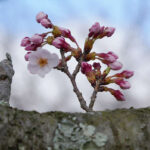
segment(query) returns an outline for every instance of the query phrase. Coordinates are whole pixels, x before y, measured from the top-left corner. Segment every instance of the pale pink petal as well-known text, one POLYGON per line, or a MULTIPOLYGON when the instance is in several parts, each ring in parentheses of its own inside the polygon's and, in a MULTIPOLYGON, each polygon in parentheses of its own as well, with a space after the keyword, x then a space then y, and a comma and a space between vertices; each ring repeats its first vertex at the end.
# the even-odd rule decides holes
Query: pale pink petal
POLYGON ((29 63, 27 67, 29 68, 27 69, 31 72, 29 73, 36 74, 37 73, 40 68, 38 68, 40 67, 34 64, 29 63))
POLYGON ((47 60, 50 61, 51 59, 51 62, 47 64, 49 64, 51 66, 56 67, 59 63, 59 57, 55 54, 53 54, 55 53, 51 54, 51 58, 47 60))
POLYGON ((52 54, 48 51, 46 49, 38 48, 37 51, 31 53, 30 57, 29 55, 29 60, 28 69, 31 73, 36 74, 37 74, 42 77, 44 77, 51 69, 59 64, 59 59, 57 55, 56 54, 52 54), (40 64, 40 62, 42 59, 42 64, 40 64), (44 59, 44 63, 43 65, 43 61, 44 59))

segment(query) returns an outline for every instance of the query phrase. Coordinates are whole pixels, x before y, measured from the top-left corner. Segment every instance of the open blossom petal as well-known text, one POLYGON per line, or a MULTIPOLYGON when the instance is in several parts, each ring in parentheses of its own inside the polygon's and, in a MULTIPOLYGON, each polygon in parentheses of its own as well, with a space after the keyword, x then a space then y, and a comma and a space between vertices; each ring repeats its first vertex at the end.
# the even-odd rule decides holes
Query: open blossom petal
POLYGON ((57 55, 56 54, 52 54, 48 51, 46 49, 38 48, 37 51, 31 53, 29 56, 28 61, 29 59, 28 70, 33 74, 37 74, 42 77, 46 76, 44 75, 46 74, 54 67, 56 67, 59 63, 59 59, 57 55))
POLYGON ((28 70, 31 72, 29 73, 36 74, 39 69, 40 68, 36 65, 30 63, 29 65, 28 63, 28 70))

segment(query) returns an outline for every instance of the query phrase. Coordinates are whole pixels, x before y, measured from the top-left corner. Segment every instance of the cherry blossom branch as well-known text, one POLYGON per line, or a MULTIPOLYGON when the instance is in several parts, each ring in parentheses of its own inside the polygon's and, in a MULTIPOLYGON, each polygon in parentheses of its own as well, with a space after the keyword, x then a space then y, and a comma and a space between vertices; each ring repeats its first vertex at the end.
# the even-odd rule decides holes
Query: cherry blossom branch
POLYGON ((104 71, 100 78, 96 83, 96 85, 94 89, 92 94, 91 99, 89 106, 90 109, 93 110, 93 108, 97 95, 97 94, 100 90, 101 87, 99 86, 104 83, 103 82, 108 74, 110 70, 110 69, 108 66, 104 71))
MULTIPOLYGON (((77 64, 75 69, 72 75, 75 79, 77 74, 80 70, 82 61, 84 61, 86 55, 85 50, 85 46, 84 48, 84 52, 81 54, 78 64, 77 64)), ((82 49, 78 46, 77 44, 78 48, 82 49)))
POLYGON ((72 75, 74 78, 75 79, 78 72, 80 71, 81 65, 83 58, 81 57, 77 65, 76 66, 76 67, 72 75))
POLYGON ((123 65, 117 60, 118 56, 114 53, 110 51, 106 53, 101 53, 91 52, 95 41, 102 38, 106 37, 110 37, 115 33, 115 28, 102 26, 97 22, 89 29, 89 33, 87 38, 86 38, 83 50, 82 51, 76 40, 72 35, 69 29, 64 28, 54 25, 48 17, 48 15, 43 12, 39 12, 36 17, 36 21, 46 28, 51 30, 45 33, 39 34, 35 34, 31 37, 25 37, 21 42, 21 46, 23 46, 27 52, 25 56, 25 60, 29 62, 28 67, 29 71, 33 74, 37 74, 42 77, 43 77, 53 68, 57 69, 65 73, 69 78, 71 82, 73 87, 73 91, 74 91, 78 99, 82 109, 84 109, 86 112, 93 111, 93 108, 98 92, 109 92, 119 101, 123 101, 125 100, 124 96, 120 90, 115 90, 106 86, 112 83, 119 85, 121 89, 128 89, 131 87, 129 82, 125 80, 128 79, 134 75, 134 71, 125 70, 119 73, 110 76, 109 72, 112 70, 116 71, 121 69, 123 65), (81 69, 82 74, 84 74, 88 81, 94 89, 90 99, 89 105, 87 106, 86 102, 78 88, 76 82, 76 77, 80 70, 81 69), (73 73, 70 73, 67 63, 73 56, 77 60, 77 64, 73 73), (53 46, 60 50, 61 60, 56 53, 52 53, 42 47, 47 44, 53 46), (66 40, 66 38, 72 42, 76 44, 77 48, 73 48, 66 40), (102 73, 101 64, 102 63, 108 67, 102 73), (69 51, 70 53, 68 56, 64 57, 69 51), (94 61, 92 64, 87 62, 94 61), (96 59, 99 62, 95 62, 96 59))
POLYGON ((101 82, 99 81, 101 81, 100 78, 97 82, 91 97, 91 100, 89 106, 89 108, 92 112, 94 104, 97 96, 98 90, 99 92, 99 87, 101 82))
POLYGON ((80 70, 82 61, 83 61, 83 55, 82 51, 77 42, 76 43, 78 48, 77 51, 78 49, 81 53, 79 57, 77 62, 78 62, 75 68, 75 69, 72 74, 72 75, 75 79, 77 74, 80 70))
POLYGON ((89 112, 90 111, 86 104, 86 102, 83 97, 81 92, 79 90, 76 83, 75 78, 76 77, 72 76, 68 69, 68 67, 65 60, 64 50, 62 50, 60 51, 62 59, 62 63, 63 69, 62 70, 65 74, 66 72, 66 74, 69 78, 72 84, 73 88, 73 90, 77 96, 80 103, 81 108, 85 110, 87 112, 89 112))

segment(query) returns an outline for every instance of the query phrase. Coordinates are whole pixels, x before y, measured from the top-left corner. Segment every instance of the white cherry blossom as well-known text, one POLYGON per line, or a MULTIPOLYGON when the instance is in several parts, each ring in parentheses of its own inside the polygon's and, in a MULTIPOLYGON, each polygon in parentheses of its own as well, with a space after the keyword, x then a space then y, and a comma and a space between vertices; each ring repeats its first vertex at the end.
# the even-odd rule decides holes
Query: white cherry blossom
POLYGON ((52 53, 51 53, 47 50, 42 48, 38 48, 36 51, 32 52, 29 56, 29 60, 28 69, 30 72, 30 73, 34 74, 38 74, 39 76, 44 77, 46 73, 47 74, 53 67, 56 67, 59 63, 59 59, 57 55, 58 54, 52 53))

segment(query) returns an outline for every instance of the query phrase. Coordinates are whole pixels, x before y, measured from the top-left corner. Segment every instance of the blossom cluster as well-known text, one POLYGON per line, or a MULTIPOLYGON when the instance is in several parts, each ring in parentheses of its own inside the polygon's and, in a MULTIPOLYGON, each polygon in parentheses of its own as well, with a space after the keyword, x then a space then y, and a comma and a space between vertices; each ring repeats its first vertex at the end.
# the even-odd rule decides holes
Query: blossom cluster
POLYGON ((90 27, 89 33, 85 41, 83 51, 79 46, 75 39, 72 35, 70 30, 65 28, 54 25, 48 17, 48 15, 43 12, 39 12, 36 17, 36 21, 44 27, 50 31, 40 34, 36 34, 31 37, 27 37, 23 38, 21 42, 21 46, 24 47, 27 52, 25 55, 25 60, 28 61, 28 70, 33 74, 37 74, 43 78, 52 68, 60 70, 65 73, 70 79, 73 86, 75 92, 78 98, 82 108, 87 111, 91 111, 95 101, 96 95, 98 92, 102 92, 104 91, 109 92, 119 101, 124 101, 125 99, 123 94, 120 90, 116 90, 106 86, 113 83, 118 85, 122 89, 128 89, 131 87, 130 83, 126 80, 133 76, 134 72, 129 70, 124 70, 119 73, 113 75, 109 75, 110 71, 112 70, 116 71, 121 70, 123 66, 121 62, 118 61, 118 56, 114 52, 110 51, 101 53, 91 52, 94 44, 96 40, 101 39, 105 37, 110 37, 115 33, 115 28, 102 26, 97 22, 90 27), (87 106, 85 101, 78 88, 75 79, 77 74, 80 70, 87 78, 94 90, 91 99, 89 106, 87 106), (67 63, 71 58, 75 58, 77 65, 73 73, 69 72, 67 63), (54 53, 52 53, 42 47, 47 44, 60 50, 61 57, 54 53), (76 47, 72 47, 66 40, 67 37, 71 42, 75 43, 76 47), (102 64, 107 65, 103 72, 102 70, 102 64))

